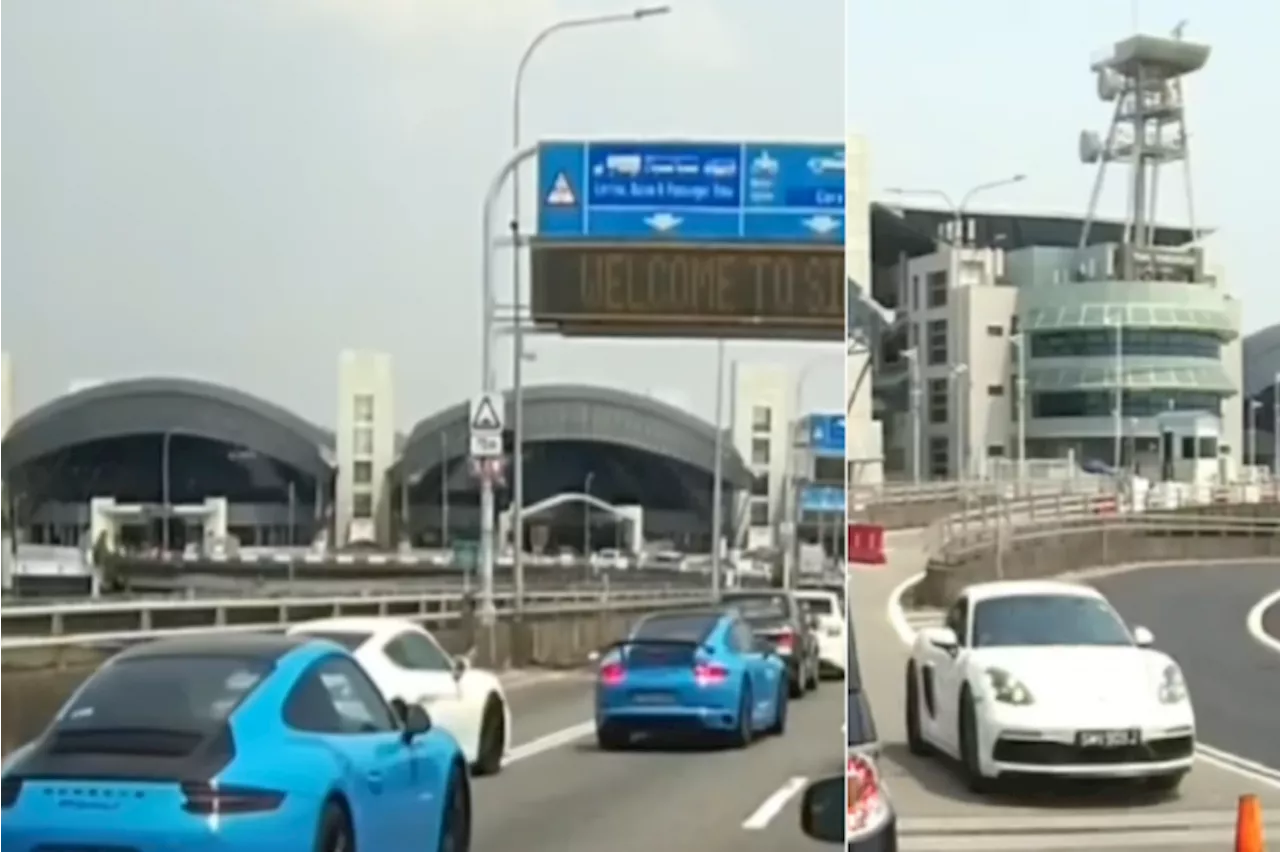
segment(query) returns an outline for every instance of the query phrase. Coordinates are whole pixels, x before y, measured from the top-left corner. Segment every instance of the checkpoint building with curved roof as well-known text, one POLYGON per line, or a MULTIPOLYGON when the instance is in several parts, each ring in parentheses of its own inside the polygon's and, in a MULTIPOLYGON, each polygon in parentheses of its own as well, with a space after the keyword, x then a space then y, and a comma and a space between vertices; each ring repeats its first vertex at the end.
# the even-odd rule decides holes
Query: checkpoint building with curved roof
MULTIPOLYGON (((13 420, 3 438, 3 481, 13 520, 33 543, 79 544, 92 524, 94 500, 113 498, 126 546, 144 547, 165 539, 174 549, 192 545, 201 502, 226 497, 225 530, 244 546, 308 545, 323 537, 341 546, 358 540, 389 544, 406 537, 417 546, 441 546, 478 536, 478 488, 469 459, 468 402, 460 402, 425 417, 405 436, 394 431, 389 359, 383 354, 345 352, 340 360, 338 429, 326 429, 268 401, 222 385, 190 379, 144 378, 97 384, 63 395, 13 420)), ((589 497, 605 506, 642 506, 645 539, 664 539, 691 550, 708 549, 716 439, 714 426, 657 399, 621 390, 577 385, 529 387, 525 393, 525 507, 565 494, 589 497)), ((548 507, 527 522, 545 529, 544 547, 614 547, 622 527, 608 511, 590 511, 579 498, 548 507)), ((722 466, 727 508, 752 485, 752 473, 727 438, 722 466)), ((498 482, 499 510, 510 502, 509 474, 498 482)), ((4 385, 8 418, 12 388, 6 356, 4 385)), ((513 450, 510 432, 505 437, 507 454, 513 450)))

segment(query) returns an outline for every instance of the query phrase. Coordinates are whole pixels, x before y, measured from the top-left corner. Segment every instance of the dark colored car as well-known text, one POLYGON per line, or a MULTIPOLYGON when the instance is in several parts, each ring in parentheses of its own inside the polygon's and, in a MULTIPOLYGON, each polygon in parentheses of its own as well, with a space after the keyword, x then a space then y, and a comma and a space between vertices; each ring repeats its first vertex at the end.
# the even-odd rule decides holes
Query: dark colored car
POLYGON ((767 590, 738 590, 725 592, 722 598, 725 605, 736 609, 758 638, 768 641, 779 656, 786 660, 791 698, 800 698, 820 685, 820 659, 818 638, 814 630, 815 619, 807 614, 795 596, 788 591, 771 589, 767 590))
POLYGON ((847 631, 848 640, 846 677, 847 691, 847 742, 846 763, 848 852, 897 852, 897 839, 896 814, 881 781, 878 766, 880 755, 878 736, 872 712, 861 678, 854 626, 850 620, 847 631))

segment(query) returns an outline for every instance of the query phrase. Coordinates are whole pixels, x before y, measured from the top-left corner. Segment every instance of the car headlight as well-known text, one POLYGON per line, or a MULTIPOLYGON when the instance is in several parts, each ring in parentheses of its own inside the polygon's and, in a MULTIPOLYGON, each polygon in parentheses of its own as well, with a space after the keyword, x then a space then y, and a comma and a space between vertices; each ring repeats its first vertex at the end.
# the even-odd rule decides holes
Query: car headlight
POLYGON ((994 699, 998 702, 1013 705, 1023 706, 1032 704, 1034 699, 1028 688, 1019 680, 1003 668, 987 668, 985 673, 994 699))
POLYGON ((1163 704, 1176 704, 1187 700, 1188 696, 1187 687, 1180 668, 1175 664, 1170 664, 1163 670, 1158 693, 1159 699, 1163 704))

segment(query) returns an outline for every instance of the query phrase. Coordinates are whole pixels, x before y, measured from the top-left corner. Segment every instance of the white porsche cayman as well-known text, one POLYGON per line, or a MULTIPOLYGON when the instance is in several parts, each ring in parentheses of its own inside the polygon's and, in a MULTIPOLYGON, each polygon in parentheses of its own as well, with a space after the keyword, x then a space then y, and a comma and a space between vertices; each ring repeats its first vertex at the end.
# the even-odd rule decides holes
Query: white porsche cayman
POLYGON ((1130 631, 1108 601, 1093 588, 1062 582, 1016 581, 970 585, 947 611, 943 626, 923 629, 916 635, 906 673, 906 726, 910 751, 921 756, 936 749, 958 760, 972 790, 983 791, 1003 774, 1099 778, 1140 778, 1159 790, 1174 790, 1193 764, 1196 739, 1194 714, 1180 667, 1168 656, 1152 648, 1153 636, 1142 626, 1130 631))
POLYGON ((301 633, 335 641, 351 651, 388 700, 399 697, 409 703, 420 703, 429 713, 433 722, 454 736, 477 775, 495 774, 500 770, 511 741, 510 709, 498 677, 494 673, 472 667, 468 658, 452 656, 442 648, 429 631, 412 621, 394 618, 366 617, 342 617, 301 623, 290 628, 289 634, 301 633))

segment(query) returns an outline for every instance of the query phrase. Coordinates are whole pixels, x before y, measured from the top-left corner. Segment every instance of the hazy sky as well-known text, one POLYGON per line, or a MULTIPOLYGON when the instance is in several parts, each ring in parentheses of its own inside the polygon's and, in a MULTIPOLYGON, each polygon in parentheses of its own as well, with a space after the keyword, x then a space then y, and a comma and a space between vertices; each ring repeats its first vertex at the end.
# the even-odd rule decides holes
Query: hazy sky
MULTIPOLYGON (((479 222, 482 193, 508 150, 511 82, 517 59, 536 30, 568 16, 634 8, 618 0, 17 0, 3 4, 3 346, 11 353, 19 411, 63 392, 73 380, 149 375, 192 375, 268 396, 323 424, 333 423, 337 354, 345 345, 390 351, 395 358, 399 418, 404 425, 473 393, 479 382, 479 222)), ((672 0, 676 12, 662 19, 564 35, 547 44, 527 77, 525 137, 842 138, 842 0, 672 0)), ((713 343, 603 343, 537 338, 528 381, 582 381, 650 392, 711 416, 715 369, 713 343)), ((799 364, 826 358, 805 389, 808 406, 836 409, 841 405, 841 345, 731 345, 733 358, 799 364)))
MULTIPOLYGON (((943 189, 957 199, 974 185, 1018 173, 1028 174, 1027 182, 980 197, 972 208, 1063 211, 1082 216, 1087 205, 1094 167, 1080 165, 1075 152, 1080 129, 1106 130, 1110 108, 1098 100, 1089 66, 1094 53, 1133 32, 1135 16, 1141 30, 1165 35, 1184 18, 1188 23, 1184 38, 1214 47, 1206 68, 1187 83, 1196 221, 1222 229, 1209 243, 1235 294, 1243 300, 1246 332, 1280 322, 1280 288, 1276 288, 1276 202, 1280 195, 1280 174, 1271 155, 1280 126, 1276 111, 1274 34, 1280 30, 1280 4, 1189 0, 1053 3, 1022 0, 897 0, 886 2, 855 1, 848 17, 848 124, 870 138, 874 192, 883 199, 886 187, 943 189)), ((1180 165, 1161 184, 1163 219, 1186 223, 1187 208, 1180 165)), ((1123 216, 1127 199, 1118 168, 1110 170, 1104 208, 1109 215, 1123 216)))

